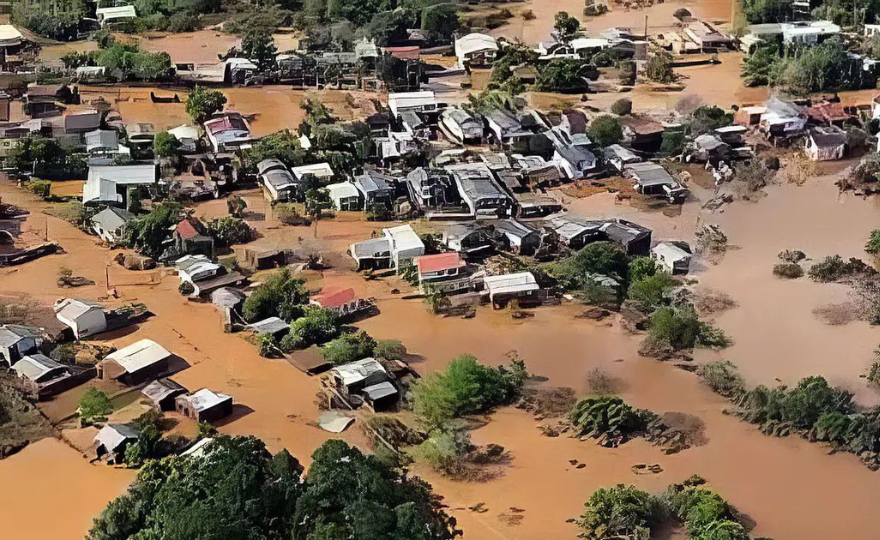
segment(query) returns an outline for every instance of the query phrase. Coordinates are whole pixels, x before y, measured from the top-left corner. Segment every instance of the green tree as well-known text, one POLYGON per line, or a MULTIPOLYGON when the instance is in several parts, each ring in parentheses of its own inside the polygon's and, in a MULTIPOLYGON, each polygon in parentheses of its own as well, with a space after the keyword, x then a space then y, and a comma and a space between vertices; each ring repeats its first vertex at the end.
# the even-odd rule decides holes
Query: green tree
POLYGON ((285 352, 306 348, 312 345, 320 345, 338 336, 340 332, 339 316, 333 311, 317 308, 307 308, 303 316, 291 323, 291 331, 281 339, 280 348, 285 352))
POLYGON ((556 33, 562 41, 569 41, 575 36, 576 36, 580 29, 580 23, 578 19, 570 15, 566 12, 562 11, 563 12, 557 12, 554 18, 554 29, 556 33))
POLYGON ((309 300, 309 295, 305 288, 305 282, 301 279, 293 277, 288 268, 282 268, 268 278, 261 284, 246 298, 242 310, 243 317, 250 322, 256 322, 271 317, 278 317, 286 321, 291 321, 303 315, 305 307, 309 300))
POLYGON ((539 70, 535 85, 536 90, 545 92, 574 93, 584 92, 589 89, 588 77, 595 78, 596 70, 593 65, 583 60, 560 58, 551 60, 539 70))
POLYGON ((444 512, 439 498, 432 493, 428 484, 419 479, 410 478, 401 470, 390 467, 374 456, 365 454, 342 441, 332 440, 323 444, 312 456, 313 460, 292 520, 292 538, 309 540, 354 538, 373 539, 451 540, 460 534, 455 527, 455 520, 444 512))
POLYGON ((666 516, 662 502, 657 498, 632 486, 619 485, 609 488, 602 488, 594 492, 585 504, 584 511, 578 521, 578 525, 584 532, 583 536, 588 539, 601 540, 609 540, 617 538, 626 538, 634 540, 649 540, 653 528, 660 524, 666 516))
POLYGON ((259 66, 261 70, 268 70, 274 67, 277 50, 271 33, 264 29, 255 29, 247 32, 242 38, 241 49, 244 56, 253 61, 259 66))
POLYGON ((177 151, 180 147, 180 143, 174 135, 167 132, 161 132, 156 134, 153 147, 155 156, 158 158, 173 158, 177 156, 177 151))
POLYGON ((217 112, 222 111, 227 101, 226 96, 220 91, 207 89, 203 87, 196 86, 189 94, 186 104, 186 112, 192 118, 195 123, 200 124, 209 119, 217 112))
POLYGON ((113 406, 107 394, 94 388, 87 388, 80 399, 78 408, 80 417, 84 423, 91 423, 92 421, 99 420, 105 417, 113 411, 113 406))
POLYGON ((620 116, 631 114, 633 106, 631 100, 627 98, 623 98, 614 102, 609 110, 613 113, 620 116))
POLYGON ((569 419, 580 435, 588 435, 594 438, 607 437, 625 437, 645 430, 649 422, 655 419, 656 415, 648 411, 634 408, 616 396, 601 396, 586 398, 578 402, 569 414, 569 419))
POLYGON ((606 147, 623 141, 623 130, 620 121, 615 117, 608 115, 602 115, 592 120, 588 130, 590 137, 595 143, 601 147, 606 147))
POLYGON ((163 243, 169 236, 169 229, 180 221, 182 208, 180 204, 175 202, 166 202, 155 206, 151 213, 139 217, 127 223, 124 229, 124 243, 129 246, 152 258, 158 258, 164 248, 163 243))
POLYGON ((274 459, 258 439, 251 437, 218 437, 205 449, 211 459, 196 459, 174 456, 160 460, 148 460, 127 493, 112 501, 96 520, 88 536, 91 540, 120 540, 132 537, 177 540, 196 538, 276 538, 289 537, 296 505, 303 491, 297 467, 274 459))
POLYGON ((692 113, 690 121, 690 127, 691 133, 695 135, 699 134, 712 132, 716 129, 731 125, 733 121, 733 114, 725 112, 724 110, 716 106, 704 106, 699 107, 692 113))
POLYGON ((865 251, 871 254, 875 255, 880 254, 880 229, 873 229, 870 234, 869 239, 865 246, 865 251))
POLYGON ((672 66, 672 56, 664 52, 659 52, 650 57, 647 63, 645 72, 647 77, 653 81, 666 84, 674 82, 676 78, 672 66))
POLYGON ((431 38, 436 41, 444 41, 450 39, 459 26, 459 20, 457 10, 454 4, 450 3, 439 3, 423 8, 421 15, 421 29, 427 32, 431 38))
POLYGON ((430 428, 438 428, 455 418, 465 415, 483 412, 496 406, 508 403, 519 393, 525 381, 526 374, 522 362, 511 365, 509 369, 501 367, 493 368, 480 364, 473 355, 462 355, 452 360, 443 371, 436 372, 416 382, 411 390, 414 413, 430 428))
POLYGON ((629 261, 626 255, 619 246, 611 242, 602 241, 589 244, 579 251, 575 255, 557 263, 551 269, 552 274, 564 288, 569 289, 582 288, 588 279, 598 276, 610 277, 620 283, 624 283, 628 274, 629 266, 629 261))
POLYGON ((373 353, 376 357, 391 361, 398 360, 402 360, 406 357, 407 351, 406 347, 398 340, 390 339, 388 340, 377 340, 373 353))
POLYGON ((654 259, 649 257, 634 257, 628 264, 628 271, 629 281, 631 282, 639 280, 643 278, 653 276, 662 269, 654 259))
POLYGON ((226 247, 249 242, 255 238, 255 230, 244 221, 242 219, 230 216, 226 216, 221 218, 216 218, 207 224, 207 228, 210 235, 216 240, 219 245, 226 247))
POLYGON ((376 345, 376 341, 365 332, 360 331, 355 333, 350 333, 344 334, 339 337, 328 342, 322 348, 322 353, 325 359, 333 364, 338 365, 353 362, 373 355, 376 345))
POLYGON ((669 302, 669 293, 680 284, 667 272, 660 271, 651 276, 645 276, 631 282, 627 293, 629 298, 640 303, 651 311, 669 302))
POLYGON ((769 84, 771 79, 771 74, 775 64, 780 61, 779 51, 777 45, 760 45, 745 59, 742 66, 741 75, 744 85, 750 87, 761 86, 765 86, 769 84))

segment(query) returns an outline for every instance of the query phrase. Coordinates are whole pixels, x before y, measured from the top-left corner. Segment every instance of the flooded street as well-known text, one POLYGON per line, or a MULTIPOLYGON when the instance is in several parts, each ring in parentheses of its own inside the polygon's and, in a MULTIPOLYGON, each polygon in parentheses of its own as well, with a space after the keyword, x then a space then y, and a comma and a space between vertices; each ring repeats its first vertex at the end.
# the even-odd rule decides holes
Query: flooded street
POLYGON ((116 469, 102 465, 91 465, 76 450, 55 439, 49 438, 30 445, 22 452, 0 461, 0 481, 4 487, 0 492, 0 517, 4 538, 14 539, 67 540, 83 537, 91 526, 93 518, 106 506, 107 502, 122 494, 135 476, 135 471, 116 469))

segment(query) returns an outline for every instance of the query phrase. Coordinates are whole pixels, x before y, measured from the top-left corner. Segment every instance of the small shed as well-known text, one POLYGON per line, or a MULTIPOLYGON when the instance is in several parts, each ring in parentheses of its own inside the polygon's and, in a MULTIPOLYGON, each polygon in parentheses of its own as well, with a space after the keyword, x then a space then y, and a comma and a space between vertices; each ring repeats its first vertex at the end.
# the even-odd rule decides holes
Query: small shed
POLYGON ((391 410, 395 408, 399 399, 397 388, 390 381, 383 381, 383 382, 365 387, 362 391, 362 396, 366 404, 375 412, 391 410))
POLYGON ((111 463, 121 463, 124 458, 124 453, 127 446, 137 441, 139 436, 138 430, 133 426, 126 424, 108 424, 101 429, 95 437, 93 447, 95 455, 97 459, 104 459, 111 463))
POLYGON ((484 284, 489 296, 490 301, 494 308, 502 307, 512 300, 539 300, 539 294, 541 290, 533 274, 529 272, 522 272, 518 273, 493 276, 486 276, 484 279, 484 284))
POLYGON ((129 385, 136 385, 161 375, 169 370, 169 364, 172 354, 157 343, 149 339, 144 339, 114 352, 109 355, 97 365, 98 371, 98 376, 106 380, 117 380, 129 385))
POLYGON ((107 318, 103 308, 100 304, 88 300, 70 299, 64 299, 55 303, 53 307, 57 319, 70 328, 74 336, 78 340, 107 330, 107 318))
POLYGON ((154 407, 160 411, 169 411, 175 409, 175 401, 178 396, 187 393, 187 389, 178 383, 170 379, 167 378, 154 381, 150 383, 140 391, 144 396, 151 401, 154 407))
POLYGON ((330 375, 335 383, 336 387, 345 394, 350 395, 356 394, 367 387, 375 385, 388 380, 388 374, 382 364, 373 358, 366 358, 351 363, 340 365, 330 370, 330 375))
POLYGON ((231 396, 214 392, 208 389, 201 389, 192 394, 178 396, 175 401, 177 411, 181 414, 199 422, 213 422, 231 415, 233 411, 233 399, 231 396))
POLYGON ((667 242, 662 242, 651 248, 651 256, 656 260, 671 274, 688 274, 690 263, 692 254, 673 243, 667 242))
POLYGON ((248 325, 249 329, 258 335, 269 335, 278 338, 289 332, 290 328, 289 324, 283 320, 277 317, 271 317, 248 325))

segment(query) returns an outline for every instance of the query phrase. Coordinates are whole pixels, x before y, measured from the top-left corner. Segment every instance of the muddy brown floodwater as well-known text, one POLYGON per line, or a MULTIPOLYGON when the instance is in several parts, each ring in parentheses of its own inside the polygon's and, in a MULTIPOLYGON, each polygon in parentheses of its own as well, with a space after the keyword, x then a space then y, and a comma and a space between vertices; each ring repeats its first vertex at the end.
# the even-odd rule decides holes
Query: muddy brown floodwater
POLYGON ((134 471, 89 464, 83 456, 59 440, 49 438, 29 445, 24 451, 0 461, 0 481, 4 487, 0 492, 0 519, 2 523, 2 537, 12 539, 67 540, 83 537, 91 525, 93 517, 101 511, 108 501, 122 494, 135 475, 134 471))
MULTIPOLYGON (((377 226, 349 213, 309 228, 280 227, 257 192, 246 193, 251 218, 262 234, 256 246, 296 248, 325 255, 335 268, 309 277, 309 287, 325 284, 354 286, 360 296, 376 297, 381 314, 358 325, 376 337, 401 339, 413 355, 415 369, 424 374, 443 367, 454 356, 470 352, 489 365, 505 362, 508 351, 516 350, 533 373, 547 378, 543 386, 570 386, 583 395, 589 370, 599 367, 621 382, 621 395, 632 404, 659 412, 680 411, 703 421, 707 444, 670 456, 638 439, 616 449, 606 449, 587 442, 542 436, 530 414, 514 409, 502 409, 472 435, 477 443, 497 442, 512 452, 512 462, 499 478, 483 483, 454 482, 417 467, 444 497, 469 538, 573 538, 577 530, 565 520, 578 514, 584 502, 597 487, 625 481, 653 491, 697 473, 758 524, 754 533, 780 539, 827 538, 873 539, 880 528, 880 515, 872 509, 880 494, 880 476, 865 469, 853 455, 827 455, 827 449, 796 438, 778 439, 760 434, 753 426, 722 414, 726 402, 701 386, 692 374, 637 355, 638 339, 616 325, 577 319, 579 308, 573 305, 536 309, 533 318, 515 322, 507 312, 481 308, 474 319, 440 318, 429 314, 420 300, 405 300, 392 292, 396 281, 368 281, 353 272, 343 252, 350 242, 367 237, 377 226), (638 463, 660 464, 663 473, 636 477, 629 468, 638 463), (514 507, 523 510, 519 526, 498 516, 514 507), (482 501, 489 511, 478 514, 465 509, 482 501), (587 464, 582 470, 571 467, 571 459, 587 464)), ((720 223, 738 249, 730 251, 717 267, 700 263, 692 276, 702 284, 730 294, 740 305, 716 320, 736 344, 722 353, 700 352, 698 362, 723 357, 739 365, 750 383, 794 382, 801 376, 818 373, 857 390, 859 399, 869 403, 874 397, 858 378, 879 338, 878 331, 858 322, 841 328, 824 325, 811 314, 816 306, 846 298, 844 289, 806 281, 785 282, 772 277, 771 270, 780 249, 801 249, 816 258, 832 253, 859 256, 867 232, 879 225, 876 202, 838 194, 829 177, 811 178, 804 186, 774 185, 758 203, 735 203, 718 215, 701 215, 698 206, 712 194, 698 188, 677 217, 618 204, 613 195, 598 195, 568 201, 573 211, 588 216, 625 215, 654 228, 656 238, 693 240, 697 218, 720 223)), ((191 366, 173 377, 190 389, 206 387, 233 395, 238 406, 232 418, 218 427, 222 433, 258 435, 275 451, 285 447, 304 461, 329 435, 310 424, 319 413, 314 398, 319 384, 284 361, 263 359, 238 335, 222 333, 219 317, 211 305, 190 303, 178 295, 172 275, 151 286, 145 275, 111 266, 111 282, 126 301, 142 301, 156 315, 132 332, 111 339, 119 347, 149 336, 186 360, 191 366)), ((3 484, 43 486, 57 477, 75 477, 76 503, 62 507, 59 523, 42 523, 45 489, 18 492, 12 501, 0 505, 0 520, 22 524, 24 537, 75 537, 87 528, 91 518, 132 479, 132 474, 88 465, 75 450, 53 440, 34 444, 0 465, 3 484)), ((0 292, 26 292, 47 304, 71 292, 54 287, 58 267, 66 266, 97 283, 75 291, 76 296, 95 299, 105 295, 104 268, 114 254, 63 221, 38 213, 41 204, 8 182, 0 181, 3 200, 33 209, 24 227, 60 243, 67 252, 0 272, 0 292)), ((209 201, 196 210, 207 217, 223 214, 225 201, 209 201)), ((366 440, 355 427, 340 437, 365 448, 366 440)))

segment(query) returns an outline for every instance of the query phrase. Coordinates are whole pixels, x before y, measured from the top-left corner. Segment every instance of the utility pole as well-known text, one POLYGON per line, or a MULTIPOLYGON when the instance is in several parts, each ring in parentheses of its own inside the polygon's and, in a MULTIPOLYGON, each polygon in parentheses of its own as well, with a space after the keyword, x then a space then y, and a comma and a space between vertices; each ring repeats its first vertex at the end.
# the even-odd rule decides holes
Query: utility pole
POLYGON ((644 39, 647 40, 648 36, 648 16, 646 13, 645 17, 644 32, 644 39))

